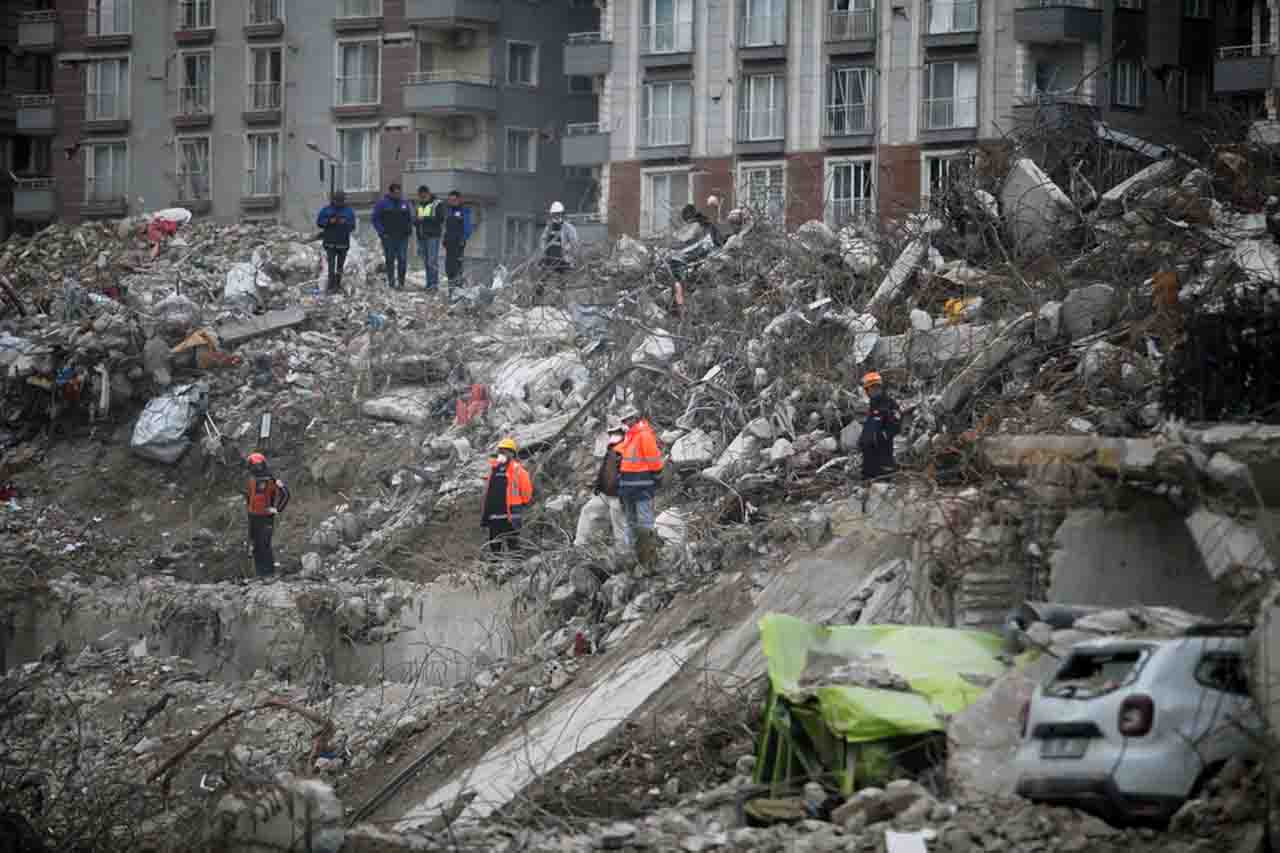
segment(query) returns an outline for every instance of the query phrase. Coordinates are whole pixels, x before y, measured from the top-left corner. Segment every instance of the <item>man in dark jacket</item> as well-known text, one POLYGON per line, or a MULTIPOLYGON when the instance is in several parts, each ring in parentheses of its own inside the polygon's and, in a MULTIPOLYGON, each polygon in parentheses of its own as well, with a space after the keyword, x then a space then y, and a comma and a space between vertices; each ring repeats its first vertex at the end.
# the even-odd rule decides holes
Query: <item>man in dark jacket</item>
POLYGON ((858 443, 862 458, 862 475, 865 483, 893 473, 896 469, 894 454, 894 439, 899 432, 900 418, 897 403, 884 391, 882 378, 878 372, 870 372, 863 377, 863 387, 869 398, 869 408, 858 443))
POLYGON ((247 459, 251 475, 248 481, 246 493, 246 505, 256 573, 259 578, 273 576, 275 563, 272 545, 275 517, 286 508, 291 494, 283 481, 276 478, 269 469, 265 455, 254 451, 247 459))
POLYGON ((415 224, 418 247, 418 253, 423 260, 426 280, 425 287, 426 291, 435 291, 438 285, 439 273, 439 252, 445 212, 445 205, 432 194, 427 185, 418 186, 418 196, 415 213, 415 224))
POLYGON ((723 245, 724 240, 717 226, 703 213, 691 204, 687 204, 682 210, 681 217, 684 224, 697 223, 702 229, 704 234, 710 235, 713 243, 717 248, 723 245))
POLYGON ((382 242, 388 286, 393 289, 403 289, 407 270, 407 258, 408 244, 413 228, 413 209, 401 196, 401 184, 393 183, 389 186, 387 195, 375 205, 371 217, 371 221, 382 242))
POLYGON ((451 290, 463 286, 463 255, 472 230, 471 210, 463 205, 460 192, 455 189, 448 193, 443 237, 446 259, 446 272, 451 290))
POLYGON ((320 210, 316 223, 322 231, 322 242, 326 255, 328 267, 327 293, 341 292, 341 281, 346 258, 350 245, 350 237, 355 227, 355 212, 346 205, 345 194, 337 190, 332 196, 329 205, 320 210))
POLYGON ((624 549, 627 537, 627 521, 618 494, 621 456, 619 446, 626 433, 625 427, 618 421, 609 427, 607 448, 596 475, 592 497, 584 506, 579 515, 574 545, 580 547, 588 544, 597 529, 602 528, 607 520, 611 528, 614 548, 620 551, 624 549))

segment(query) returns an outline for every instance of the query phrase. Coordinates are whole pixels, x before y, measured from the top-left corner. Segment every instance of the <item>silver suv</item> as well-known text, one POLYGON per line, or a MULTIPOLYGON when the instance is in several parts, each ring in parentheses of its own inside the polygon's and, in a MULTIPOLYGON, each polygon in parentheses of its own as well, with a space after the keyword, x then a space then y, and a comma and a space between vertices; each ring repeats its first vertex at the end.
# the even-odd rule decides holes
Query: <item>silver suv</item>
POLYGON ((1079 806, 1117 824, 1164 823, 1229 757, 1256 758, 1261 755, 1263 721, 1249 694, 1245 650, 1247 626, 1198 626, 1174 639, 1101 639, 1076 645, 1054 676, 1036 689, 1023 711, 1023 737, 1015 758, 1016 792, 1032 800, 1079 806))

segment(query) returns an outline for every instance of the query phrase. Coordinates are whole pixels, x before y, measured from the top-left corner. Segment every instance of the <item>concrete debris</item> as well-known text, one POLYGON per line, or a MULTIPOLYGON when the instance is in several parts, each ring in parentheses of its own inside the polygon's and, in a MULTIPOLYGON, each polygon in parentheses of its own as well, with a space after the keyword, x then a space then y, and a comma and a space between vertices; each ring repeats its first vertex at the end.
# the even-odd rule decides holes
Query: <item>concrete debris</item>
POLYGON ((1266 284, 1280 284, 1280 249, 1274 242, 1257 240, 1245 240, 1236 244, 1231 255, 1232 262, 1251 280, 1266 284))
POLYGON ((418 426, 426 424, 431 416, 431 405, 435 398, 433 393, 419 387, 404 386, 390 390, 386 394, 365 401, 360 409, 367 417, 418 426))
POLYGON ((1032 333, 1036 316, 1027 312, 1011 322, 957 375, 944 388, 937 404, 942 413, 952 413, 968 399, 989 377, 992 373, 1002 367, 1015 353, 1021 338, 1032 333))
POLYGON ((676 353, 676 342, 669 332, 664 329, 658 328, 646 336, 642 342, 632 353, 632 361, 638 363, 645 362, 659 364, 666 364, 674 358, 676 353))
POLYGON ((846 226, 839 234, 841 258, 845 266, 854 274, 860 276, 868 276, 879 266, 880 260, 879 252, 875 241, 862 236, 850 226, 846 226))
POLYGON ((1105 216, 1113 216, 1123 212, 1125 203, 1134 197, 1138 196, 1155 186, 1170 179, 1180 169, 1180 162, 1174 157, 1153 163, 1104 193, 1099 202, 1099 213, 1105 216))
POLYGON ((1070 199, 1033 160, 1024 157, 1015 160, 1005 178, 1001 193, 1001 204, 1012 239, 1018 251, 1032 253, 1044 251, 1061 238, 1074 216, 1074 208, 1070 199))
POLYGON ((822 253, 835 251, 839 246, 839 241, 836 234, 825 223, 815 220, 810 220, 799 227, 796 232, 796 237, 806 249, 812 252, 822 253))
POLYGON ((715 457, 715 441, 705 432, 699 429, 683 435, 670 445, 669 458, 670 463, 677 467, 700 467, 710 464, 715 457))
POLYGON ((875 314, 887 307, 899 296, 904 288, 911 280, 926 255, 927 243, 921 239, 915 239, 904 248, 868 302, 865 309, 866 313, 875 314))
POLYGON ((1115 288, 1107 284, 1097 283, 1085 287, 1072 290, 1061 303, 1060 314, 1062 326, 1070 340, 1074 341, 1110 327, 1114 322, 1119 311, 1118 296, 1115 288))

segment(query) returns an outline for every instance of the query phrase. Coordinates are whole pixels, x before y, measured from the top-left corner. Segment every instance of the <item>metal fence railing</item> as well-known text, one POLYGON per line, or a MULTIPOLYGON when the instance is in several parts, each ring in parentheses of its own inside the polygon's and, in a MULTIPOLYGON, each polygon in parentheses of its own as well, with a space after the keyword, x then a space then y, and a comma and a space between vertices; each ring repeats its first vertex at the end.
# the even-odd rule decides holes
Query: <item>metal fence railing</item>
POLYGON ((382 16, 382 0, 338 0, 337 18, 373 18, 382 16))
POLYGON ((860 134, 870 132, 872 128, 872 109, 866 104, 827 105, 824 112, 824 136, 840 136, 860 134))
POLYGON ((595 135, 603 132, 601 124, 597 122, 592 122, 588 123, 570 123, 566 125, 565 135, 569 137, 578 136, 595 135))
POLYGON ((871 198, 857 198, 855 199, 836 199, 828 202, 827 207, 829 225, 833 228, 838 229, 847 225, 868 222, 874 214, 874 206, 871 198))
POLYGON ((207 171, 181 171, 177 173, 178 195, 177 200, 182 202, 205 201, 211 199, 211 192, 209 175, 207 171))
POLYGON ((370 192, 379 190, 377 169, 374 163, 361 161, 344 163, 339 168, 342 189, 348 192, 370 192))
POLYGON ((86 35, 92 37, 129 34, 132 32, 131 23, 131 0, 91 0, 86 16, 86 35))
POLYGON ((739 36, 742 47, 752 47, 780 45, 785 44, 787 20, 785 13, 773 15, 759 15, 743 16, 740 20, 739 36))
POLYGON ((183 30, 207 29, 213 27, 212 6, 212 0, 183 0, 179 4, 178 29, 183 30))
POLYGON ((335 81, 335 106, 357 106, 375 104, 379 103, 380 77, 376 75, 351 75, 345 76, 339 75, 335 81))
POLYGON ((978 29, 978 0, 929 0, 927 33, 934 34, 973 32, 978 29))
POLYGON ((845 41, 871 38, 875 35, 874 8, 842 11, 830 11, 827 16, 826 29, 826 41, 845 41))
POLYGON ((773 109, 747 110, 739 110, 738 133, 738 141, 764 141, 780 139, 785 136, 785 110, 781 108, 773 109))
POLYGON ((45 94, 19 94, 14 96, 14 103, 17 108, 40 108, 53 106, 55 102, 53 95, 45 94))
POLYGON ((604 41, 602 32, 580 32, 569 34, 566 39, 566 44, 573 45, 585 45, 598 44, 604 41))
POLYGON ((211 89, 207 84, 198 86, 183 86, 179 90, 178 114, 183 116, 200 115, 209 113, 211 108, 211 89))
POLYGON ((406 75, 405 85, 416 85, 440 83, 466 83, 476 85, 495 86, 494 76, 476 73, 459 71, 451 69, 412 72, 406 75))
POLYGON ((279 195, 279 188, 280 184, 278 172, 274 169, 259 169, 250 167, 246 171, 245 196, 255 197, 279 195))
POLYGON ((108 121, 124 119, 128 117, 128 102, 127 97, 123 91, 115 92, 90 92, 85 101, 85 120, 90 121, 108 121))
POLYGON ((688 52, 692 50, 693 40, 693 26, 691 22, 655 24, 643 26, 640 31, 641 52, 649 54, 688 52))
POLYGON ((966 98, 927 98, 922 101, 923 122, 925 130, 937 130, 976 127, 976 96, 966 98))
POLYGON ((280 109, 282 102, 282 85, 278 82, 258 82, 247 84, 247 93, 246 108, 250 111, 267 111, 280 109))
POLYGON ((690 144, 691 131, 691 122, 688 117, 663 116, 641 119, 641 144, 650 147, 690 144))
POLYGON ((411 172, 446 171, 467 171, 488 174, 497 174, 497 163, 486 161, 471 160, 460 158, 418 158, 409 160, 406 164, 406 171, 411 172))
POLYGON ((247 24, 252 25, 268 24, 282 19, 282 0, 248 0, 247 7, 247 24))
POLYGON ((127 195, 127 181, 125 175, 113 175, 101 177, 88 177, 85 182, 85 202, 101 204, 123 202, 127 195))
POLYGON ((1258 44, 1249 44, 1219 47, 1217 54, 1219 59, 1229 59, 1270 56, 1277 52, 1275 43, 1262 43, 1258 44))

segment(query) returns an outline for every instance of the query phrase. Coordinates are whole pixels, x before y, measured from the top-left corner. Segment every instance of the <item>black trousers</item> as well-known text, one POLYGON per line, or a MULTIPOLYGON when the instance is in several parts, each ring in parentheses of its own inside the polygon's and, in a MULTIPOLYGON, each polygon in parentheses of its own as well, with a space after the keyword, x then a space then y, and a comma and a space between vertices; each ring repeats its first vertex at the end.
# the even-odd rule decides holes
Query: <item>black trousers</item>
POLYGON ((504 544, 508 552, 518 553, 521 549, 521 544, 519 533, 519 524, 504 518, 490 519, 486 522, 489 534, 489 547, 492 553, 497 554, 502 552, 504 544))
POLYGON ((445 255, 445 272, 449 280, 450 289, 461 286, 464 245, 445 241, 444 245, 445 255))
POLYGON ((274 516, 249 515, 249 529, 253 552, 256 574, 260 577, 265 577, 274 574, 274 558, 272 544, 274 528, 274 516))
POLYGON ((332 246, 326 245, 325 249, 328 266, 328 291, 336 292, 341 290, 341 280, 349 247, 332 246))

